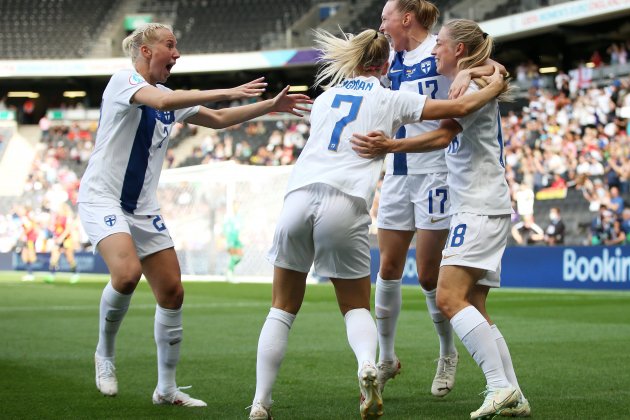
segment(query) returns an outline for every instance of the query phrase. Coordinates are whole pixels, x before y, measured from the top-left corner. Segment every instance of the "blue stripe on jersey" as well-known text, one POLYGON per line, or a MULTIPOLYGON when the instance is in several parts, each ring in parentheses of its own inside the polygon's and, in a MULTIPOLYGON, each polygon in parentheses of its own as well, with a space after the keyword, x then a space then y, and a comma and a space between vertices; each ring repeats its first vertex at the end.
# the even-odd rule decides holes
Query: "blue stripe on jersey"
POLYGON ((137 203, 143 187, 149 160, 150 150, 151 145, 156 123, 156 111, 152 108, 143 105, 139 107, 142 111, 140 120, 133 143, 130 156, 126 170, 120 199, 122 208, 126 211, 132 214, 137 207, 137 203))
POLYGON ((504 160, 503 157, 504 147, 504 143, 501 124, 501 115, 497 105, 498 132, 498 141, 500 149, 499 162, 502 167, 505 168, 504 160))
MULTIPOLYGON (((407 175, 408 173, 407 158, 406 153, 394 153, 393 164, 393 175, 407 175)), ((399 128, 396 134, 396 138, 400 138, 401 139, 406 137, 406 130, 404 126, 399 128)))

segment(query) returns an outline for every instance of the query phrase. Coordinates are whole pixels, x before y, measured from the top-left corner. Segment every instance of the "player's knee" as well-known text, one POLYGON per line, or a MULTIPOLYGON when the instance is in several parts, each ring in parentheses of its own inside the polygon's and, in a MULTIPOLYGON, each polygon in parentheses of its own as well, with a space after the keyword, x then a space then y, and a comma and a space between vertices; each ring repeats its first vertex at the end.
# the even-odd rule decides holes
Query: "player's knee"
POLYGON ((458 300, 453 296, 447 292, 438 289, 436 296, 436 305, 443 315, 450 319, 455 315, 457 311, 456 309, 459 305, 458 300))
POLYGON ((137 264, 131 263, 126 265, 122 267, 119 267, 111 272, 112 279, 114 283, 120 287, 119 291, 120 290, 134 290, 142 275, 142 268, 139 262, 137 264))
POLYGON ((428 291, 436 289, 438 280, 438 272, 434 273, 428 272, 430 273, 419 271, 418 279, 420 284, 423 289, 428 291))
POLYGON ((403 273, 404 265, 401 265, 397 260, 385 257, 381 258, 379 270, 379 273, 382 279, 390 280, 397 279, 401 278, 403 273))

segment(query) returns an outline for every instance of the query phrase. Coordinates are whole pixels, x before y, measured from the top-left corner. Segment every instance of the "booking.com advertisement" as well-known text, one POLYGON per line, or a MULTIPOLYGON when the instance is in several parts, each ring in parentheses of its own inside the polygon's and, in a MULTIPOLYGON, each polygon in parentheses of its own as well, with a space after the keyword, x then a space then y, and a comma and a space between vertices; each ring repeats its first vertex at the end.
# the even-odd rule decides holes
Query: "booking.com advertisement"
MULTIPOLYGON (((630 292, 630 246, 608 247, 511 247, 506 249, 502 260, 501 287, 538 288, 571 289, 625 290, 630 292)), ((411 249, 408 254, 404 272, 403 284, 418 285, 416 270, 415 249, 411 249)), ((379 263, 379 254, 377 249, 372 249, 372 280, 375 281, 379 263)))

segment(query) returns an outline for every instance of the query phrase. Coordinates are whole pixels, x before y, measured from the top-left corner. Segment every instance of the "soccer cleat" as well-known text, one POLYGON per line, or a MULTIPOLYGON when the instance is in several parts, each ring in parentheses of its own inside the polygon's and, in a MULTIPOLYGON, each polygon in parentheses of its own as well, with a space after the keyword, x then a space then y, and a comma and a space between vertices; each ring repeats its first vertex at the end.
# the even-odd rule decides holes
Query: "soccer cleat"
POLYGON ((370 363, 365 363, 359 373, 360 399, 360 412, 362 420, 373 419, 377 419, 381 417, 383 413, 383 402, 377 379, 377 369, 370 363))
POLYGON ((96 374, 95 376, 97 389, 105 396, 117 396, 118 387, 114 364, 110 359, 102 358, 95 354, 95 368, 96 374))
POLYGON ((251 406, 251 410, 249 416, 249 420, 273 420, 271 412, 271 408, 264 405, 259 401, 255 401, 251 406))
POLYGON ((431 391, 432 395, 438 397, 442 397, 448 394, 453 389, 455 382, 455 377, 458 361, 458 353, 441 357, 436 361, 438 362, 436 374, 433 380, 431 391))
POLYGON ((504 388, 497 388, 493 389, 489 387, 484 391, 485 397, 483 404, 478 410, 470 413, 470 419, 492 419, 501 414, 501 412, 507 408, 511 408, 516 406, 521 398, 520 392, 512 386, 504 388))
POLYGON ((394 361, 382 361, 377 364, 377 380, 379 391, 382 395, 386 382, 390 379, 392 379, 400 373, 401 367, 401 363, 397 357, 394 361))
POLYGON ((71 284, 75 284, 79 282, 80 278, 80 275, 77 273, 73 273, 70 278, 70 282, 71 284))
POLYGON ((204 401, 190 397, 189 395, 181 391, 181 389, 185 389, 190 387, 179 387, 174 393, 167 395, 160 395, 156 387, 152 397, 153 404, 158 405, 173 405, 189 407, 204 407, 208 405, 204 401))
POLYGON ((22 277, 22 281, 33 281, 35 278, 33 274, 27 274, 22 277))
POLYGON ((511 408, 507 408, 501 411, 500 415, 507 417, 531 417, 531 408, 529 403, 527 399, 523 397, 516 406, 511 408))

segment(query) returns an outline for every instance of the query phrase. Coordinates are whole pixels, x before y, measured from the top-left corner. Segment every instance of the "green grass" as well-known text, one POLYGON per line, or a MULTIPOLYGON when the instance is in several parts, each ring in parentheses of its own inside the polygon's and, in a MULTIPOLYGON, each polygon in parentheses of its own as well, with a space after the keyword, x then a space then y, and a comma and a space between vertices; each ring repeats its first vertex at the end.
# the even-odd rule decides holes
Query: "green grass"
MULTIPOLYGON (((220 419, 246 419, 255 386, 255 363, 258 334, 269 308, 271 285, 207 283, 186 283, 184 322, 185 334, 178 374, 178 385, 193 385, 190 394, 206 401, 210 406, 201 410, 151 405, 151 395, 156 383, 155 348, 153 337, 154 299, 145 281, 139 285, 118 338, 117 366, 120 392, 116 398, 101 397, 94 385, 93 356, 97 338, 98 304, 106 277, 83 277, 80 283, 72 285, 62 275, 55 284, 21 282, 18 273, 0 273, 0 417, 4 419, 191 418, 220 419)), ((492 293, 489 308, 509 344, 520 383, 532 405, 535 419, 630 419, 630 293, 549 292, 502 290, 492 293)), ((292 329, 287 354, 274 391, 274 414, 277 419, 359 419, 355 360, 346 340, 344 322, 338 311, 331 285, 309 286, 304 306, 292 329)), ((437 352, 437 340, 418 288, 403 288, 404 306, 399 325, 397 351, 403 363, 403 374, 388 384, 385 394, 385 419, 463 419, 482 402, 483 375, 459 342, 461 360, 455 389, 444 399, 433 398, 429 393, 437 352)))

